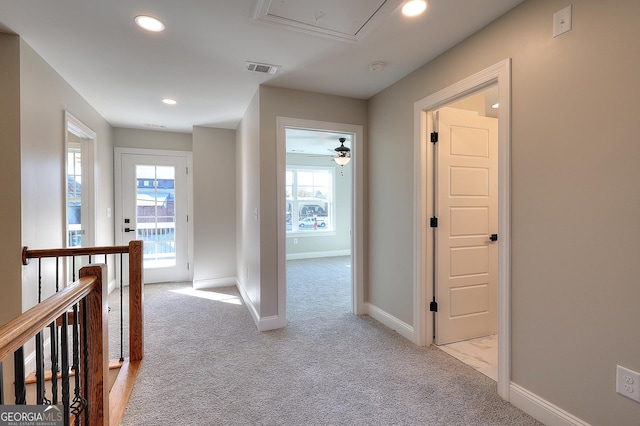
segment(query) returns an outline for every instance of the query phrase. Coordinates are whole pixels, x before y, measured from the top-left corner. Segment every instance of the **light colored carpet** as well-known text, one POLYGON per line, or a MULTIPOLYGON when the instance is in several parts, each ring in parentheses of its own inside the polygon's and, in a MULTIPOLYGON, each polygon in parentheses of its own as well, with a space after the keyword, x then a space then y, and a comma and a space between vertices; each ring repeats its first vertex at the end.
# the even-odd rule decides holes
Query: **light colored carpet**
POLYGON ((204 292, 189 291, 188 284, 149 285, 145 287, 145 358, 122 424, 127 425, 507 425, 541 425, 533 419, 498 397, 494 381, 436 348, 419 347, 369 317, 360 317, 350 314, 348 257, 288 262, 288 328, 259 333, 235 288, 214 289, 204 292))

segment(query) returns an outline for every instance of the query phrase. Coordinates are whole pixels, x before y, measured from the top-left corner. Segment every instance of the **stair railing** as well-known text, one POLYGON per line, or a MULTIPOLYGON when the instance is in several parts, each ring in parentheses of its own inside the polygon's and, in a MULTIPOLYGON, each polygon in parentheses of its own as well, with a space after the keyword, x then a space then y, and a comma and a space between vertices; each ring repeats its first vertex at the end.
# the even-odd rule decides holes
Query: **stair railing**
MULTIPOLYGON (((31 259, 38 259, 38 293, 40 302, 43 284, 42 269, 42 258, 55 258, 55 296, 69 287, 61 289, 59 268, 60 262, 68 259, 75 282, 76 259, 87 255, 90 263, 104 254, 105 269, 108 261, 108 255, 119 255, 120 281, 119 291, 120 303, 120 370, 110 392, 105 392, 107 403, 100 405, 108 424, 118 425, 121 420, 133 387, 144 352, 143 301, 143 241, 132 241, 126 246, 30 250, 24 246, 22 253, 23 264, 27 265, 31 259), (128 322, 129 326, 129 351, 127 358, 123 352, 123 278, 125 274, 123 270, 123 258, 128 254, 129 300, 128 322)), ((82 304, 69 305, 67 310, 52 323, 48 325, 48 332, 50 351, 51 382, 49 396, 45 392, 43 333, 37 333, 35 339, 36 377, 36 404, 58 404, 58 375, 62 383, 62 405, 70 407, 71 416, 76 424, 84 424, 79 414, 83 413, 84 397, 79 393, 83 389, 91 389, 89 384, 83 382, 83 358, 87 355, 79 343, 88 340, 84 333, 90 328, 82 326, 82 319, 87 318, 91 321, 92 317, 84 315, 82 304), (69 383, 69 371, 73 377, 73 382, 69 383), (57 342, 64 339, 72 344, 57 342), (71 340, 67 334, 71 327, 71 340), (69 356, 69 345, 72 350, 69 356)), ((16 350, 13 361, 15 376, 24 378, 24 351, 21 347, 16 350)), ((16 404, 25 404, 23 396, 27 391, 23 380, 16 380, 15 393, 16 404)), ((109 362, 108 331, 102 334, 104 341, 104 359, 107 364, 107 375, 109 362)), ((103 287, 105 307, 108 290, 108 274, 101 283, 103 287)), ((8 403, 2 391, 2 365, 0 361, 0 405, 3 399, 8 403)), ((84 272, 85 266, 77 272, 80 277, 84 272)), ((108 383, 108 375, 103 378, 103 384, 108 383)), ((108 315, 103 323, 108 324, 108 315)))
MULTIPOLYGON (((68 356, 62 356, 62 389, 61 402, 64 425, 70 425, 72 420, 77 424, 109 425, 108 409, 109 397, 105 387, 105 378, 108 374, 108 354, 106 346, 107 330, 107 287, 103 285, 106 274, 106 265, 88 265, 80 269, 80 279, 0 327, 0 361, 4 361, 10 355, 14 354, 15 372, 16 405, 26 404, 26 395, 24 365, 21 359, 24 345, 32 339, 43 339, 43 331, 55 326, 59 317, 63 324, 59 346, 64 353, 69 344, 67 332, 68 311, 72 309, 79 313, 74 322, 79 323, 80 335, 78 342, 82 349, 79 367, 74 373, 82 378, 82 385, 78 395, 79 400, 70 401, 68 356)), ((60 400, 44 400, 44 391, 38 398, 38 405, 60 405, 60 400)))

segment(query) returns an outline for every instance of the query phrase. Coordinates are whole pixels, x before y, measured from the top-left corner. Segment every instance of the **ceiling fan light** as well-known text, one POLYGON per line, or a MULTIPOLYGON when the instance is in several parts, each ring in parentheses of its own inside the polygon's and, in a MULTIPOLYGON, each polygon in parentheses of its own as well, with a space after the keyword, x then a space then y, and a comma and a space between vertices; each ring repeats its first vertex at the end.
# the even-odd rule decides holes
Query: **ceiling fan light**
POLYGON ((350 157, 348 156, 338 156, 333 158, 338 165, 343 166, 349 163, 350 161, 350 157))

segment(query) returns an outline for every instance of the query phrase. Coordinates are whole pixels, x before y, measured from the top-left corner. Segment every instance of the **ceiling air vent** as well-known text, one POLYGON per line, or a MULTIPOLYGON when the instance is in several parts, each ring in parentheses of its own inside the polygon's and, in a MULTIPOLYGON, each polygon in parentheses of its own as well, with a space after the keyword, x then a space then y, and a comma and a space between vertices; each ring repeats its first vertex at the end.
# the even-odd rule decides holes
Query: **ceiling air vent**
POLYGON ((271 75, 275 75, 279 70, 281 66, 252 62, 246 62, 245 65, 246 70, 254 72, 262 73, 271 75))

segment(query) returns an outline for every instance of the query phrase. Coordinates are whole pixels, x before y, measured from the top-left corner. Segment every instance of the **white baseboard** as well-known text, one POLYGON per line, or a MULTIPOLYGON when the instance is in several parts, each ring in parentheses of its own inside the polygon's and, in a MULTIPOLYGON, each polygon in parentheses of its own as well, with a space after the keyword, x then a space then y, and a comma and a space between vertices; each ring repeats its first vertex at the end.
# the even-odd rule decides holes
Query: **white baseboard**
POLYGON ((261 318, 258 313, 257 309, 242 286, 239 281, 236 281, 236 286, 255 323, 258 330, 261 331, 267 331, 282 328, 281 322, 279 316, 272 316, 261 318))
POLYGON ((110 279, 108 286, 108 294, 110 294, 117 288, 117 284, 115 279, 111 280, 110 279))
POLYGON ((365 303, 365 313, 398 333, 409 340, 413 342, 415 341, 415 332, 413 326, 410 325, 402 321, 376 306, 369 303, 365 303))
POLYGON ((237 279, 234 277, 228 277, 224 278, 213 279, 197 280, 193 280, 193 288, 195 289, 214 288, 234 286, 240 288, 237 285, 237 279))
POLYGON ((286 260, 296 260, 303 259, 320 258, 327 257, 348 256, 352 253, 348 248, 347 250, 339 250, 329 251, 315 252, 295 253, 291 253, 286 255, 286 260))
POLYGON ((576 417, 515 383, 511 383, 509 398, 510 403, 538 420, 548 426, 590 426, 589 424, 576 417))

